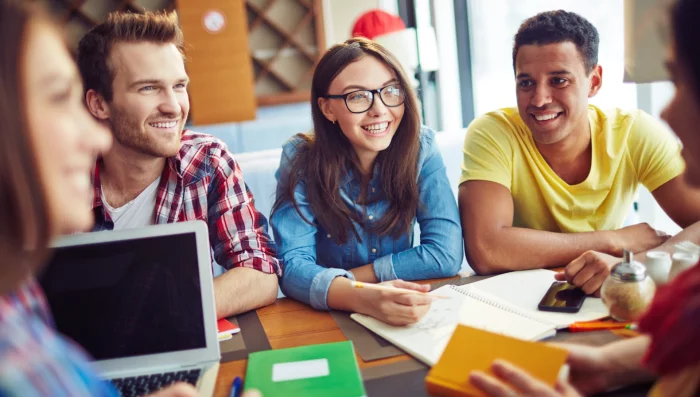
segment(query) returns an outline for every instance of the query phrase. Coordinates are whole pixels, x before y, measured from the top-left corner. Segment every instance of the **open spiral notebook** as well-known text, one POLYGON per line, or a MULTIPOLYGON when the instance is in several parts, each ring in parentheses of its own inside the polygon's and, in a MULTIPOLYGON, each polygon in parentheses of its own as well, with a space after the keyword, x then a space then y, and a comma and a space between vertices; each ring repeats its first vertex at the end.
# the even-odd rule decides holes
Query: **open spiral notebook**
POLYGON ((553 282, 555 272, 540 269, 526 271, 512 272, 463 286, 446 285, 430 293, 451 297, 434 301, 429 312, 420 322, 409 326, 401 327, 390 326, 369 316, 356 313, 352 314, 351 318, 428 365, 432 366, 438 361, 458 323, 525 340, 538 340, 554 335, 557 329, 565 328, 574 322, 595 320, 608 316, 609 312, 599 298, 587 297, 579 313, 555 313, 538 311, 537 305, 553 282))

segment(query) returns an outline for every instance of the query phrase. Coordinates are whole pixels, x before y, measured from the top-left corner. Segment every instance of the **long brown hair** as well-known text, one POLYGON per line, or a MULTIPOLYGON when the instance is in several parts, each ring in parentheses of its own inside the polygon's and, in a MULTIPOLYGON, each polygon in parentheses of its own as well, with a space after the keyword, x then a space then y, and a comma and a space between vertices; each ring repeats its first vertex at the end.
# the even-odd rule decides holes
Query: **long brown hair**
POLYGON ((8 288, 13 288, 21 280, 17 279, 28 274, 28 267, 33 267, 42 257, 50 237, 51 227, 43 188, 36 164, 34 151, 27 127, 26 100, 23 90, 23 57, 30 25, 38 20, 36 11, 17 1, 4 1, 0 1, 0 37, 4 38, 0 51, 0 132, 0 293, 6 293, 8 288))
MULTIPOLYGON (((404 114, 389 147, 378 155, 375 165, 379 170, 383 192, 389 204, 386 214, 371 227, 370 231, 383 235, 399 236, 410 232, 419 203, 419 193, 417 185, 420 123, 417 99, 399 62, 391 53, 379 44, 363 38, 354 38, 330 48, 318 63, 313 75, 311 100, 314 129, 313 135, 299 134, 303 142, 297 149, 297 154, 291 162, 291 172, 279 191, 273 212, 285 201, 290 200, 302 217, 294 193, 295 186, 304 181, 308 202, 317 221, 334 239, 337 244, 346 244, 351 232, 360 240, 358 232, 354 226, 353 221, 363 226, 365 218, 357 214, 342 201, 341 194, 341 183, 349 175, 363 179, 358 157, 350 142, 337 125, 330 122, 323 114, 318 104, 320 98, 325 98, 332 82, 344 68, 366 56, 375 57, 392 70, 406 93, 404 114)), ((370 181, 362 179, 363 187, 370 181)))

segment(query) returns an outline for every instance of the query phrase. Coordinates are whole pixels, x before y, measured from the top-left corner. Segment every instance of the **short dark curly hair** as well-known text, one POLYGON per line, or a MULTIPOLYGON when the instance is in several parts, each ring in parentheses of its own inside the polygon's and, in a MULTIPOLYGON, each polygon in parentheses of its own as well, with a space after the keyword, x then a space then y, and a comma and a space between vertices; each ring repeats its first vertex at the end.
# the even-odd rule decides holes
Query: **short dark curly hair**
POLYGON ((598 63, 598 57, 599 35, 597 29, 587 20, 578 14, 561 10, 540 13, 524 21, 515 36, 512 54, 513 62, 513 67, 515 71, 516 58, 520 47, 524 45, 542 45, 566 42, 571 42, 575 44, 583 60, 586 73, 590 73, 598 63))

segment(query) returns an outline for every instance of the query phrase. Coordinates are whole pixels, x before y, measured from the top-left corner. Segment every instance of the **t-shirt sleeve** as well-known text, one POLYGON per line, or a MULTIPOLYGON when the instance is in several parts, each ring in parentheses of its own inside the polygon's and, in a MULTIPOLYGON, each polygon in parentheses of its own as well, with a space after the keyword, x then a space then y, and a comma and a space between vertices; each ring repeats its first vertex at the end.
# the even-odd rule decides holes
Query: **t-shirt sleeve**
POLYGON ((654 191, 659 187, 682 173, 686 167, 680 153, 681 149, 678 139, 658 120, 643 111, 639 111, 633 123, 628 140, 629 151, 640 182, 650 191, 654 191))
POLYGON ((501 117, 493 114, 486 114, 475 119, 467 129, 463 149, 462 173, 460 179, 460 183, 473 180, 481 180, 495 182, 511 189, 513 152, 513 133, 511 124, 501 117))

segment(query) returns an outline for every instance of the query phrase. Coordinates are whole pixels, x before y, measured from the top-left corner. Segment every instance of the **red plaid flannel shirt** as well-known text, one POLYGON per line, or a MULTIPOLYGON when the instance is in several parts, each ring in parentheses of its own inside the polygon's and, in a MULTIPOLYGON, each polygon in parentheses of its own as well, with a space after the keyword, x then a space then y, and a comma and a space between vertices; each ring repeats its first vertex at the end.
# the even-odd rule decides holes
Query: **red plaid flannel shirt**
MULTIPOLYGON (((216 262, 228 270, 237 267, 248 267, 267 273, 275 273, 280 277, 282 271, 279 261, 275 258, 276 248, 267 231, 267 219, 255 209, 253 195, 244 182, 242 172, 223 142, 209 135, 186 130, 182 134, 180 152, 173 158, 168 158, 158 188, 155 211, 155 224, 161 224, 194 220, 204 220, 208 225, 211 245, 216 262)), ((93 177, 94 189, 93 209, 95 216, 95 225, 92 231, 113 230, 114 224, 103 207, 99 168, 102 162, 98 161, 93 177)))

